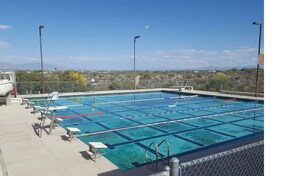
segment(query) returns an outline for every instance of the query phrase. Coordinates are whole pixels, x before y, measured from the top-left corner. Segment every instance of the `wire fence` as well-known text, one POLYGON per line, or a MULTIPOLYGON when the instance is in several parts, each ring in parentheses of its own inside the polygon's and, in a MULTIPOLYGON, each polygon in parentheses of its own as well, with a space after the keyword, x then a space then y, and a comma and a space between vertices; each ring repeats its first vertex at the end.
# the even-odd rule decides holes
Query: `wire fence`
POLYGON ((259 142, 237 148, 220 153, 195 160, 190 162, 184 163, 180 165, 180 175, 183 176, 197 176, 195 175, 204 176, 218 176, 216 175, 225 176, 259 176, 264 175, 264 140, 259 142))
POLYGON ((174 169, 176 162, 177 158, 171 158, 170 165, 170 169, 166 168, 163 172, 159 172, 151 175, 154 176, 215 176, 264 176, 264 141, 260 141, 254 143, 243 146, 212 155, 201 158, 191 161, 179 164, 176 169, 174 169))
MULTIPOLYGON (((63 92, 70 92, 85 91, 88 89, 80 89, 74 81, 45 81, 44 84, 44 89, 46 93, 55 92, 53 91, 63 92)), ((21 95, 30 94, 40 94, 42 89, 41 82, 17 82, 17 86, 18 94, 23 94, 21 95)))
MULTIPOLYGON (((236 94, 239 92, 248 94, 253 95, 255 91, 255 87, 252 83, 248 84, 234 81, 229 83, 209 81, 205 82, 198 79, 187 79, 189 80, 181 79, 139 79, 136 83, 136 88, 139 89, 167 88, 181 88, 187 86, 193 88, 194 90, 213 91, 230 92, 236 94), (238 92, 233 92, 237 90, 238 92)), ((49 93, 54 91, 63 92, 61 93, 70 92, 84 92, 93 91, 116 90, 127 90, 134 89, 134 82, 130 80, 97 80, 97 82, 92 82, 82 83, 74 81, 44 81, 44 87, 45 93, 49 93)), ((28 94, 38 94, 42 92, 41 82, 17 82, 17 87, 18 93, 23 95, 28 94)), ((261 80, 259 83, 259 92, 261 95, 264 91, 264 82, 261 80)))

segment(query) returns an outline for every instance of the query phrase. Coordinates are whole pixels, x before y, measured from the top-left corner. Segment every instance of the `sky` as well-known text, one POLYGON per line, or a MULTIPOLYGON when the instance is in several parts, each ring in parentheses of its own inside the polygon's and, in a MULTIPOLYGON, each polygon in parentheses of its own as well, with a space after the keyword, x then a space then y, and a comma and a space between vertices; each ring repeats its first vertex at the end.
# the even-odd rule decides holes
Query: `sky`
MULTIPOLYGON (((252 25, 253 21, 264 23, 264 0, 142 0, 86 0, 0 0, 0 63, 9 63, 18 64, 36 62, 40 62, 40 48, 38 27, 43 24, 42 34, 43 56, 44 63, 58 65, 69 68, 109 70, 133 70, 134 48, 133 38, 139 34, 141 37, 136 40, 136 70, 173 69, 193 69, 211 66, 221 67, 256 66, 258 46, 259 26, 252 25)), ((264 52, 264 31, 263 29, 261 51, 264 52)))

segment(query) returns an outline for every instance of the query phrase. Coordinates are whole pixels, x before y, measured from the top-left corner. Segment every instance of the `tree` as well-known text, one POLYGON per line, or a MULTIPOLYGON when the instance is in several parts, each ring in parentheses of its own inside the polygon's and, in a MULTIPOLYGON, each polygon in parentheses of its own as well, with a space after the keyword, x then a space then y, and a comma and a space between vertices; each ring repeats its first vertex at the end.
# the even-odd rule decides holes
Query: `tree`
POLYGON ((34 93, 38 93, 41 89, 40 81, 41 79, 41 72, 39 71, 16 71, 16 75, 17 89, 19 94, 34 93))
POLYGON ((79 71, 66 71, 65 73, 60 76, 62 76, 61 80, 68 81, 72 81, 74 82, 74 86, 73 91, 86 91, 88 87, 88 81, 84 74, 77 72, 79 71))
POLYGON ((118 90, 122 87, 121 86, 118 82, 114 82, 108 86, 108 89, 111 90, 118 90))
POLYGON ((212 88, 216 90, 217 91, 218 91, 223 88, 227 89, 226 88, 226 84, 227 85, 229 81, 229 77, 226 75, 222 73, 216 73, 210 80, 209 85, 210 83, 210 88, 212 88))

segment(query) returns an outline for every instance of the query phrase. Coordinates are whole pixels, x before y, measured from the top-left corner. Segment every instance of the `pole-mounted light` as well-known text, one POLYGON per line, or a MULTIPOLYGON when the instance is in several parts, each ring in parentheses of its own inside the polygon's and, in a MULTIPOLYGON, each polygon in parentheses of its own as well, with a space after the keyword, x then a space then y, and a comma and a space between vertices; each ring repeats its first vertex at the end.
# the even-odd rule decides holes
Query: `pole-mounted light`
MULTIPOLYGON (((259 35, 258 50, 258 58, 260 54, 261 40, 261 35, 262 27, 262 23, 256 22, 251 23, 254 25, 258 25, 260 26, 259 31, 259 35)), ((256 97, 258 93, 258 81, 259 67, 259 63, 257 63, 257 68, 256 81, 255 96, 256 97)))
POLYGON ((40 25, 39 27, 39 31, 40 43, 40 47, 41 61, 41 65, 42 77, 41 81, 42 85, 42 92, 44 95, 44 81, 43 66, 43 62, 42 47, 42 35, 41 31, 45 26, 44 25, 40 25))

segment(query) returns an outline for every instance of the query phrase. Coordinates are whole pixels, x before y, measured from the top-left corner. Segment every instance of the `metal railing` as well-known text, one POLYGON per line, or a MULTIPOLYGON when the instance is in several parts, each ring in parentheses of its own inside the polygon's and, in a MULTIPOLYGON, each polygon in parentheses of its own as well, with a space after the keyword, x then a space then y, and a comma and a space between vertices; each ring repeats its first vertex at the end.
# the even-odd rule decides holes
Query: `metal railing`
MULTIPOLYGON (((170 149, 170 145, 168 141, 166 140, 161 141, 158 145, 158 149, 163 143, 166 143, 167 147, 167 164, 169 165, 170 149)), ((163 159, 163 158, 162 157, 162 159, 163 159)))
POLYGON ((158 167, 158 163, 157 162, 159 154, 158 150, 158 146, 155 142, 151 142, 147 147, 145 151, 145 154, 146 158, 152 162, 153 165, 155 161, 156 167, 157 169, 158 167), (148 156, 148 153, 147 153, 150 148, 153 144, 155 147, 155 160, 154 160, 148 156))
POLYGON ((179 160, 176 158, 170 158, 170 168, 165 167, 163 172, 152 174, 152 176, 161 176, 165 175, 170 176, 228 176, 264 176, 264 141, 261 141, 243 146, 212 155, 201 158, 191 161, 179 164, 179 160))
POLYGON ((159 147, 164 143, 168 144, 167 145, 167 164, 169 164, 170 150, 170 145, 167 140, 162 140, 158 145, 154 142, 151 142, 147 147, 145 151, 145 155, 147 159, 151 161, 153 165, 155 162, 155 166, 157 170, 158 168, 159 163, 158 165, 158 163, 159 155, 162 159, 163 161, 164 157, 164 156, 159 153, 159 147), (155 148, 155 160, 154 160, 148 156, 148 151, 153 144, 154 144, 155 148))

